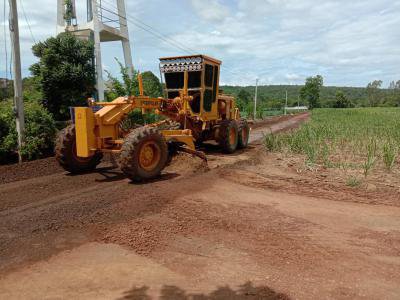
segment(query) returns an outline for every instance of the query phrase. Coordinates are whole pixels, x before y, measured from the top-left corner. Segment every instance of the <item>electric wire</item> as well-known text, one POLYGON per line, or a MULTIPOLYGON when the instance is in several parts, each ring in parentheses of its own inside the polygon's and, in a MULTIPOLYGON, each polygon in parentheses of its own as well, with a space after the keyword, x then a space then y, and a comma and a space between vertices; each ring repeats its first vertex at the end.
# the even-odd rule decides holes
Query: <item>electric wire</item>
POLYGON ((26 13, 24 8, 23 1, 24 0, 20 0, 20 5, 26 22, 33 42, 35 43, 33 44, 36 44, 36 40, 34 36, 32 31, 31 26, 26 13))
MULTIPOLYGON (((163 35, 156 32, 152 29, 148 29, 152 27, 147 28, 143 25, 135 20, 135 21, 132 20, 120 15, 117 13, 107 8, 103 7, 101 7, 101 9, 106 11, 119 17, 123 20, 134 25, 139 28, 149 33, 157 38, 182 51, 189 54, 190 53, 194 53, 189 50, 183 46, 182 46, 178 43, 173 41, 170 39, 163 36, 163 35)), ((127 24, 120 24, 121 27, 127 27, 127 24)))
MULTIPOLYGON (((103 6, 100 6, 100 8, 118 17, 126 22, 134 25, 156 37, 161 40, 169 44, 169 45, 186 53, 189 54, 197 53, 198 51, 192 49, 184 45, 172 38, 167 36, 156 29, 133 16, 127 13, 126 12, 126 17, 122 16, 109 8, 103 6)), ((240 72, 233 70, 225 65, 224 70, 235 76, 245 76, 249 79, 255 80, 255 76, 244 72, 240 72)), ((102 0, 102 3, 105 3, 118 11, 118 7, 114 4, 106 0, 102 0)), ((121 28, 123 26, 127 27, 127 24, 120 24, 121 28)))
MULTIPOLYGON (((151 34, 155 35, 162 38, 163 39, 168 39, 170 44, 170 42, 174 42, 173 43, 172 47, 178 45, 179 49, 191 54, 196 51, 190 48, 176 40, 170 37, 166 37, 165 34, 164 34, 156 29, 130 14, 126 13, 126 16, 133 20, 128 20, 123 16, 121 16, 117 13, 112 11, 111 13, 112 13, 118 16, 126 21, 135 22, 140 24, 140 28, 145 27, 152 32, 151 34)), ((114 4, 106 0, 101 1, 109 5, 113 8, 118 10, 118 7, 114 4)), ((105 10, 109 12, 111 11, 107 10, 105 10)), ((126 24, 123 25, 126 26, 126 24)))

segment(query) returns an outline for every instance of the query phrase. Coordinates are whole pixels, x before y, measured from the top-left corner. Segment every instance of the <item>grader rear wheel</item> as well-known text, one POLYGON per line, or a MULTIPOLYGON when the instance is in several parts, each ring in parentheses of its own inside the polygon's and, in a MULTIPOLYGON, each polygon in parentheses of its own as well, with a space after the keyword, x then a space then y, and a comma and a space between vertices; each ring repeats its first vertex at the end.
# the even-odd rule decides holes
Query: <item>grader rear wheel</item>
POLYGON ((241 149, 247 148, 249 140, 250 130, 248 123, 246 119, 240 119, 238 123, 239 130, 238 139, 238 148, 241 149))
POLYGON ((151 179, 158 177, 166 165, 168 157, 168 148, 165 139, 161 133, 155 128, 142 127, 135 130, 128 135, 125 140, 121 150, 120 163, 121 170, 131 179, 135 181, 139 181, 151 179))
POLYGON ((75 125, 70 125, 59 133, 56 144, 55 152, 56 154, 56 159, 63 168, 67 171, 71 173, 79 173, 91 171, 95 169, 97 165, 101 162, 103 155, 99 152, 88 158, 77 157, 76 144, 76 138, 75 125))
POLYGON ((238 126, 235 120, 225 120, 221 123, 219 131, 219 144, 224 152, 230 154, 234 153, 236 151, 238 144, 238 126))

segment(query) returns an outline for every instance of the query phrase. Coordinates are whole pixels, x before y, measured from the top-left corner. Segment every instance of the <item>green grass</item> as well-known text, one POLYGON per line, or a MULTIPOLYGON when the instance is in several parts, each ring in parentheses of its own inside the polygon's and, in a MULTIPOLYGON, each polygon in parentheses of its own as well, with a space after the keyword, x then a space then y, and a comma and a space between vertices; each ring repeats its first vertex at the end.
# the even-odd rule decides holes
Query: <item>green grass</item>
POLYGON ((357 187, 361 185, 361 180, 360 180, 356 177, 353 176, 349 177, 346 181, 346 185, 350 187, 354 187, 353 188, 357 187))
POLYGON ((305 155, 307 164, 319 164, 329 167, 340 165, 356 164, 363 170, 366 177, 379 161, 389 170, 394 168, 400 145, 400 108, 356 108, 354 109, 317 109, 312 112, 311 120, 302 126, 299 130, 277 135, 268 135, 265 139, 265 147, 271 151, 280 151, 285 150, 293 153, 305 155))

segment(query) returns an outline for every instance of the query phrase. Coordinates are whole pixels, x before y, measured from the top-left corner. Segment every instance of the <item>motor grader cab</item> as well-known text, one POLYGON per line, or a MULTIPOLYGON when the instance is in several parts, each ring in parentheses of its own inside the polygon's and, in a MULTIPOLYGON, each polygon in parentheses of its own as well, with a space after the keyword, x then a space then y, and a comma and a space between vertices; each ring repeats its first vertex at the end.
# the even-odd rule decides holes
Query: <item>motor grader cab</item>
POLYGON ((165 94, 168 99, 173 99, 179 96, 187 81, 187 93, 189 97, 189 104, 185 113, 178 121, 186 128, 191 130, 195 140, 198 144, 204 141, 213 140, 217 141, 225 152, 230 153, 234 152, 238 148, 242 148, 247 147, 249 131, 249 127, 245 119, 241 119, 239 110, 233 97, 220 93, 219 84, 221 61, 204 55, 170 57, 160 58, 160 70, 163 75, 165 82, 165 94))
POLYGON ((203 119, 217 119, 218 113, 217 101, 219 86, 219 73, 221 62, 212 58, 204 56, 185 56, 181 57, 164 58, 160 59, 160 70, 164 75, 167 98, 173 99, 179 96, 179 91, 184 88, 184 79, 185 71, 188 71, 188 93, 192 98, 189 102, 190 115, 195 115, 203 119))
POLYGON ((151 179, 158 176, 178 152, 185 152, 199 157, 206 160, 204 153, 196 149, 195 145, 210 140, 216 141, 226 153, 232 153, 238 148, 247 148, 249 133, 249 127, 246 120, 240 118, 240 113, 235 104, 234 98, 219 93, 219 78, 221 61, 202 55, 195 56, 173 57, 160 59, 160 69, 165 81, 165 97, 155 98, 145 96, 141 75, 138 76, 139 88, 139 96, 132 96, 120 97, 111 102, 96 102, 90 99, 88 107, 78 107, 72 108, 72 114, 73 124, 60 132, 56 146, 56 157, 61 166, 66 170, 72 173, 78 173, 93 170, 100 162, 104 153, 119 154, 119 162, 121 170, 131 179, 137 181, 151 179), (141 109, 143 113, 153 112, 164 117, 164 121, 147 125, 134 129, 127 129, 122 125, 128 114, 135 109, 141 109))

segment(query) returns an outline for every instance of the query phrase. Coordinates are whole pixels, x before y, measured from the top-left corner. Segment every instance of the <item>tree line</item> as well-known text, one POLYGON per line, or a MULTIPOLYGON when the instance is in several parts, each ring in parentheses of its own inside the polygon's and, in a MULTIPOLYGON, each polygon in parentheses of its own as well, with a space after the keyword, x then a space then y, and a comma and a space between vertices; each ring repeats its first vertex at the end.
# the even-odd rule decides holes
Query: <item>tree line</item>
MULTIPOLYGON (((322 76, 319 75, 307 78, 304 85, 280 85, 258 86, 258 100, 260 109, 269 110, 282 110, 285 105, 285 93, 288 92, 288 106, 308 106, 312 108, 316 107, 333 108, 368 107, 384 106, 385 107, 400 107, 400 80, 391 82, 388 88, 382 88, 382 81, 378 80, 371 82, 365 88, 359 87, 346 87, 324 86, 324 81, 322 76)), ((235 96, 241 109, 244 111, 253 112, 254 95, 255 87, 251 86, 242 87, 240 86, 220 86, 225 93, 235 96)))

